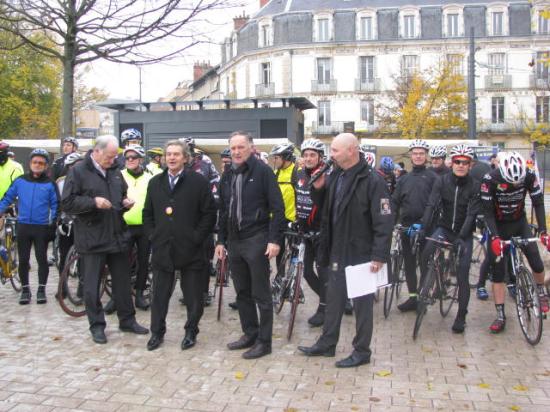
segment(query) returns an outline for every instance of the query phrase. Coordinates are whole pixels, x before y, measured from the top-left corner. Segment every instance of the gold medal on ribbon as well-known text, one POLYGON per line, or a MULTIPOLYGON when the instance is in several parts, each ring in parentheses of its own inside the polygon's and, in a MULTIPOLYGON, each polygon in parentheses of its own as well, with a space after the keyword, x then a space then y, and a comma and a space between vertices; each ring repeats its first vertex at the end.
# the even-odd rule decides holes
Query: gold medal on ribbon
POLYGON ((165 213, 170 216, 170 214, 171 216, 173 212, 173 208, 169 206, 167 208, 166 206, 165 213))

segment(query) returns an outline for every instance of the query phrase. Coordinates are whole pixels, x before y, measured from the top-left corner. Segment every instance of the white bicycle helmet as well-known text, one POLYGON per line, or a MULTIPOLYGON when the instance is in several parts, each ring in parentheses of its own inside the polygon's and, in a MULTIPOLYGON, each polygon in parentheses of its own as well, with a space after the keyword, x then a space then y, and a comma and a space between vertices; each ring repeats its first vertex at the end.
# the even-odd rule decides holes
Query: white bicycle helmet
POLYGON ((77 162, 78 161, 83 159, 83 157, 80 153, 76 152, 73 152, 66 156, 65 160, 64 161, 64 166, 68 166, 73 164, 77 162))
POLYGON ((68 142, 72 144, 73 144, 74 148, 77 149, 78 149, 79 146, 78 141, 75 137, 69 136, 65 137, 62 139, 63 143, 68 142))
POLYGON ((521 183, 525 179, 526 173, 526 163, 523 157, 517 152, 513 151, 511 152, 503 152, 500 158, 499 165, 499 169, 503 178, 510 183, 521 183))
POLYGON ((284 144, 280 144, 273 147, 270 153, 271 156, 280 156, 284 159, 289 161, 292 157, 294 152, 294 145, 290 143, 282 143, 284 144))
POLYGON ((124 157, 128 151, 129 152, 131 151, 136 153, 140 158, 144 158, 145 156, 145 151, 143 147, 138 145, 131 145, 124 149, 123 153, 124 157))
POLYGON ((447 155, 447 150, 445 146, 434 146, 429 149, 429 156, 432 158, 445 158, 447 155))
POLYGON ((318 139, 313 138, 306 140, 302 143, 301 148, 301 153, 302 153, 306 150, 313 150, 319 152, 321 156, 324 156, 325 150, 325 145, 318 139))
POLYGON ((366 161, 369 166, 374 167, 376 162, 376 155, 372 152, 368 151, 364 151, 363 154, 366 161))
POLYGON ((424 150, 428 151, 430 147, 428 143, 424 140, 420 139, 414 139, 409 145, 409 151, 416 148, 424 149, 424 150))
POLYGON ((192 137, 186 137, 178 139, 180 140, 180 141, 187 144, 190 149, 194 149, 195 145, 195 139, 192 137))
POLYGON ((134 128, 130 128, 132 129, 127 129, 122 132, 121 135, 121 140, 122 144, 126 144, 126 142, 133 140, 137 140, 141 142, 142 140, 142 136, 140 131, 134 128))
POLYGON ((451 158, 458 157, 468 157, 469 159, 473 159, 474 157, 474 152, 472 148, 469 145, 465 144, 458 144, 451 149, 450 154, 451 158))

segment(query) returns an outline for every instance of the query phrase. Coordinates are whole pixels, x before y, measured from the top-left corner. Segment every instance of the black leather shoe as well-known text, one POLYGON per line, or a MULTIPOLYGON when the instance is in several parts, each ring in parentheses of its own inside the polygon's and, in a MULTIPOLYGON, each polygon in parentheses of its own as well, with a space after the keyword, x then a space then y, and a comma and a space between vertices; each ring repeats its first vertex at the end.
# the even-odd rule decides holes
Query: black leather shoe
POLYGON ((413 311, 417 310, 418 302, 416 297, 409 297, 406 301, 401 304, 397 306, 399 310, 399 311, 404 312, 413 311))
POLYGON ((455 320, 452 327, 452 331, 455 333, 463 333, 465 329, 466 322, 464 317, 457 316, 455 319, 455 320))
POLYGON ((109 315, 115 312, 116 310, 115 301, 112 299, 111 298, 103 308, 105 314, 109 315))
POLYGON ((120 324, 119 329, 124 332, 128 332, 132 333, 145 335, 149 333, 148 329, 138 324, 137 321, 132 321, 134 322, 127 325, 121 325, 120 324))
POLYGON ((256 359, 262 357, 266 355, 271 354, 272 350, 271 348, 271 344, 264 343, 260 342, 256 342, 252 348, 242 354, 243 359, 256 359))
POLYGON ((305 346, 298 346, 298 350, 305 354, 307 356, 317 356, 334 357, 335 355, 335 347, 324 347, 317 344, 313 344, 315 345, 309 347, 305 346))
POLYGON ((308 319, 308 323, 313 327, 319 327, 323 325, 324 321, 324 311, 320 311, 318 310, 313 316, 308 319))
POLYGON ((150 305, 148 299, 143 296, 143 291, 141 290, 136 290, 135 299, 135 307, 140 309, 142 310, 146 310, 148 309, 150 305))
POLYGON ((236 310, 238 310, 237 302, 235 301, 236 302, 232 302, 228 303, 228 305, 231 309, 236 310))
POLYGON ((105 344, 107 343, 107 339, 103 329, 94 329, 90 331, 92 336, 92 340, 97 344, 105 344))
POLYGON ((195 333, 191 331, 187 331, 184 338, 181 343, 181 349, 184 350, 192 348, 196 343, 196 333, 195 333))
POLYGON ((163 335, 161 335, 153 334, 149 340, 147 344, 147 349, 148 351, 152 351, 160 347, 163 342, 163 335))
POLYGON ((249 348, 253 346, 255 346, 254 345, 256 341, 256 336, 252 337, 245 335, 242 336, 236 341, 227 344, 228 349, 231 350, 236 350, 249 348))
POLYGON ((366 358, 361 358, 356 356, 352 354, 346 358, 336 362, 335 365, 338 368, 348 368, 355 367, 370 363, 370 357, 366 358))

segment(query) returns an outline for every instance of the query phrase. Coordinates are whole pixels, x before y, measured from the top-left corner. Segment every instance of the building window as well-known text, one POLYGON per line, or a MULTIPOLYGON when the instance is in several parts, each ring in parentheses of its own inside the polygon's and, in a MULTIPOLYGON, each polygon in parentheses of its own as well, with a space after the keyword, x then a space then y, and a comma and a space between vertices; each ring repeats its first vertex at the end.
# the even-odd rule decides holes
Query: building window
POLYGON ((317 80, 318 84, 326 84, 326 85, 330 84, 331 78, 331 58, 317 58, 317 80))
POLYGON ((374 125, 374 102, 371 98, 367 100, 362 100, 361 103, 361 121, 366 123, 369 125, 374 125))
POLYGON ((374 56, 361 56, 360 59, 360 77, 361 83, 370 83, 374 82, 374 56))
POLYGON ((536 59, 536 77, 537 79, 541 79, 548 80, 549 76, 548 75, 549 71, 548 70, 549 59, 550 53, 548 52, 537 52, 536 59))
POLYGON ((403 18, 404 25, 403 28, 403 37, 406 38, 414 38, 415 36, 415 16, 413 15, 405 15, 403 18))
POLYGON ((271 25, 269 24, 264 24, 260 26, 260 47, 265 47, 270 46, 272 45, 271 32, 271 25))
POLYGON ((491 119, 493 124, 503 124, 504 122, 504 97, 492 97, 492 117, 491 119))
POLYGON ((266 86, 270 84, 271 82, 271 66, 270 62, 263 62, 265 63, 261 63, 261 83, 266 86))
POLYGON ((459 15, 457 14, 447 14, 447 37, 458 37, 459 35, 459 15))
POLYGON ((330 126, 331 122, 330 107, 330 101, 318 101, 318 125, 321 126, 330 126))
POLYGON ((463 75, 463 56, 459 54, 448 54, 446 57, 450 70, 453 75, 463 75))
POLYGON ((536 123, 549 123, 550 101, 550 97, 546 96, 541 96, 536 98, 536 123))
POLYGON ((402 70, 404 75, 407 76, 411 76, 418 71, 418 60, 419 60, 417 55, 404 55, 402 61, 402 70))
POLYGON ((373 33, 373 18, 371 17, 361 17, 360 22, 360 39, 363 40, 371 40, 374 38, 373 33))
POLYGON ((505 53, 492 53, 488 55, 489 61, 488 60, 489 68, 489 75, 501 75, 505 74, 505 53))
POLYGON ((330 39, 329 26, 329 19, 327 18, 321 18, 317 20, 317 41, 323 42, 324 41, 329 41, 330 39))
POLYGON ((542 12, 540 11, 539 10, 538 19, 538 34, 548 34, 550 33, 549 26, 549 19, 543 16, 542 12))
POLYGON ((498 12, 492 12, 492 35, 495 36, 501 36, 504 34, 503 27, 504 13, 500 11, 498 12))

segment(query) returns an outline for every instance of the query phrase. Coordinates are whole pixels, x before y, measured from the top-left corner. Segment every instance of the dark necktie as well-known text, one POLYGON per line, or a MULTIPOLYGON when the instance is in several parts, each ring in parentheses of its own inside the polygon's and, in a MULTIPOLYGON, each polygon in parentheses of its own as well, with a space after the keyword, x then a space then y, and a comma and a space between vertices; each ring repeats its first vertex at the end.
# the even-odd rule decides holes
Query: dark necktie
POLYGON ((169 183, 171 190, 173 190, 175 185, 175 183, 177 179, 180 175, 173 176, 169 174, 168 173, 169 179, 169 183))

